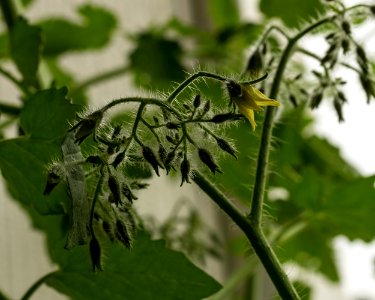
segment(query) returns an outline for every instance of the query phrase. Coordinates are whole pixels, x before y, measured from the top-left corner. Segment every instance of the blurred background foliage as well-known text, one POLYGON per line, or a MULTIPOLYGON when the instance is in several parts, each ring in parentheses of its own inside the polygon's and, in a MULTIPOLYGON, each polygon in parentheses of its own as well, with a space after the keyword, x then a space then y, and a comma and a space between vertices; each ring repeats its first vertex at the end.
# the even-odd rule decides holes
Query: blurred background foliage
MULTIPOLYGON (((288 1, 261 0, 258 5, 265 18, 258 22, 242 21, 237 0, 207 0, 209 28, 201 28, 175 18, 137 33, 124 33, 118 30, 115 13, 99 6, 88 4, 77 7, 78 23, 61 17, 44 19, 32 24, 14 14, 5 23, 9 26, 0 33, 0 63, 15 63, 21 78, 11 75, 3 67, 0 75, 14 82, 19 88, 21 101, 18 106, 2 107, 3 112, 0 118, 0 128, 3 132, 9 122, 7 114, 19 117, 22 136, 6 140, 5 132, 0 133, 4 138, 0 143, 0 168, 10 193, 28 213, 35 227, 45 232, 50 256, 60 267, 62 271, 50 274, 46 281, 48 285, 75 299, 125 299, 175 299, 176 292, 183 299, 199 299, 218 291, 220 285, 188 261, 185 257, 169 248, 181 250, 201 262, 207 254, 223 259, 222 252, 242 256, 248 247, 243 236, 228 237, 233 240, 228 246, 219 241, 214 230, 206 228, 195 208, 189 207, 187 216, 179 217, 178 209, 163 225, 152 219, 144 220, 144 232, 138 234, 136 245, 130 253, 117 245, 105 243, 106 271, 97 275, 90 271, 87 250, 80 247, 69 252, 63 250, 67 207, 64 186, 60 187, 47 198, 42 196, 45 180, 44 168, 51 158, 59 156, 59 146, 69 124, 84 105, 90 105, 86 92, 88 87, 98 82, 112 79, 121 74, 128 73, 132 76, 135 87, 153 92, 166 92, 196 69, 211 69, 223 74, 240 74, 244 72, 251 51, 272 18, 277 19, 292 30, 323 13, 326 7, 318 0, 288 1), (100 51, 109 45, 116 35, 131 40, 134 46, 128 58, 129 63, 103 74, 95 74, 85 82, 79 82, 60 63, 62 57, 71 51, 79 52, 100 51), (49 75, 44 79, 40 71, 42 61, 49 75), (149 234, 165 239, 168 247, 161 241, 151 240, 149 234), (242 245, 239 250, 233 250, 235 244, 242 245), (201 232, 210 237, 202 240, 201 232), (184 230, 176 230, 182 224, 184 230)), ((332 245, 333 239, 340 235, 369 242, 373 239, 375 201, 374 176, 364 177, 340 155, 340 150, 325 139, 314 134, 311 129, 314 121, 308 111, 312 91, 317 82, 303 76, 296 85, 310 87, 306 93, 297 93, 297 107, 289 103, 286 83, 279 99, 283 104, 275 129, 266 209, 268 217, 264 225, 282 261, 295 263, 309 270, 319 272, 331 281, 340 281, 332 245)), ((237 161, 225 154, 219 156, 222 175, 206 174, 240 207, 248 208, 251 193, 260 131, 252 132, 248 123, 244 121, 237 125, 221 129, 237 148, 237 161)), ((225 108, 228 100, 220 84, 209 81, 194 84, 204 99, 210 100, 215 109, 225 108)), ((269 60, 279 56, 283 41, 273 35, 268 44, 269 60)), ((309 72, 303 61, 297 60, 287 69, 287 75, 309 72)), ((245 300, 242 290, 234 289, 225 296, 245 300)), ((192 91, 185 91, 178 99, 192 98, 192 91)), ((22 3, 26 8, 38 0, 23 0, 22 3)), ((117 121, 125 121, 129 114, 115 116, 117 121)), ((140 177, 146 179, 151 176, 151 172, 141 172, 140 177)), ((253 261, 250 268, 256 269, 257 262, 253 261)), ((262 112, 258 116, 261 125, 262 112)), ((263 86, 267 93, 268 84, 263 86)))

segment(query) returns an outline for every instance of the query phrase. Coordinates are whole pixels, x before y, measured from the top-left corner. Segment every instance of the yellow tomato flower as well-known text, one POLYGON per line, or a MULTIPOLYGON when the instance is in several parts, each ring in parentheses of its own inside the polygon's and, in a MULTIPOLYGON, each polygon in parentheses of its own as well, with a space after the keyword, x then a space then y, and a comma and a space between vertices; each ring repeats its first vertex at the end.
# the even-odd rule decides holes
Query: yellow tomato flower
POLYGON ((281 104, 277 101, 269 98, 257 89, 250 85, 240 84, 233 81, 228 81, 227 86, 231 102, 235 104, 238 108, 240 113, 242 114, 249 120, 253 130, 255 130, 256 126, 254 115, 254 111, 262 110, 262 106, 278 106, 281 104))

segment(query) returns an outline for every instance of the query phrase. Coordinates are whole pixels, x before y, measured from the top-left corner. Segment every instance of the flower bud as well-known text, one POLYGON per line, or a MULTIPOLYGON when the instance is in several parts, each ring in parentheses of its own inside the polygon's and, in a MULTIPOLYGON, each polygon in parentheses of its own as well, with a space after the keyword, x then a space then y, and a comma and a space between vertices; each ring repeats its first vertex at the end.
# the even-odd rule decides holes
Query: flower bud
POLYGON ((49 195, 54 188, 62 181, 64 180, 66 176, 66 172, 65 168, 63 164, 55 163, 50 167, 49 171, 48 169, 47 181, 43 194, 44 195, 49 195))
POLYGON ((296 108, 298 105, 297 100, 295 96, 296 95, 290 94, 289 97, 289 99, 293 106, 294 107, 296 108))
POLYGON ((256 49, 251 56, 248 62, 247 69, 248 72, 249 70, 250 76, 251 76, 255 78, 259 77, 259 75, 263 68, 263 59, 259 49, 256 49))
POLYGON ((363 72, 363 73, 367 74, 368 72, 368 61, 366 53, 363 48, 363 47, 360 46, 358 44, 356 48, 357 61, 363 72))
POLYGON ((348 35, 352 34, 351 33, 351 27, 349 22, 345 20, 341 23, 341 26, 344 32, 348 35))
POLYGON ((340 100, 336 98, 334 101, 334 108, 338 117, 339 121, 339 122, 343 122, 344 121, 342 109, 342 102, 340 102, 340 100))
POLYGON ((72 131, 76 129, 77 129, 75 135, 75 142, 79 144, 81 144, 87 137, 93 133, 95 134, 95 130, 98 128, 103 117, 103 111, 99 110, 82 119, 68 131, 72 131))
POLYGON ((209 111, 211 107, 211 103, 209 99, 205 104, 202 111, 201 117, 202 117, 209 112, 209 111))
POLYGON ((217 145, 224 151, 228 153, 233 156, 233 157, 237 159, 236 152, 234 148, 227 142, 223 139, 219 138, 216 138, 217 145))
POLYGON ((116 139, 120 134, 121 130, 121 126, 120 125, 116 125, 118 126, 115 126, 112 134, 112 140, 116 139))
POLYGON ((201 102, 201 95, 199 94, 197 94, 194 99, 193 101, 193 105, 196 109, 197 108, 200 106, 201 102))
POLYGON ((91 155, 86 158, 86 162, 89 163, 94 164, 92 165, 97 166, 103 164, 103 161, 101 157, 96 155, 91 155))
POLYGON ((126 154, 126 150, 123 151, 116 155, 116 156, 113 162, 112 163, 113 167, 116 169, 119 164, 124 160, 126 154))
POLYGON ((102 227, 104 231, 107 235, 111 241, 112 242, 113 242, 115 237, 114 234, 114 230, 111 224, 106 221, 103 221, 102 226, 102 227))
POLYGON ((117 220, 116 223, 116 228, 115 233, 117 238, 126 248, 130 249, 132 246, 132 238, 125 223, 120 220, 117 220))
POLYGON ((123 195, 127 198, 130 203, 133 203, 133 200, 137 200, 138 199, 132 192, 130 188, 127 184, 123 184, 121 188, 121 191, 123 195))
POLYGON ((95 236, 94 234, 91 239, 89 247, 90 251, 90 253, 93 269, 94 272, 98 270, 98 271, 102 271, 101 258, 101 248, 99 242, 95 236))
POLYGON ((214 123, 222 123, 229 120, 233 121, 241 119, 241 117, 242 116, 231 113, 226 113, 222 114, 218 114, 214 116, 213 117, 210 121, 214 123))
POLYGON ((180 167, 181 175, 182 178, 180 186, 182 186, 184 182, 189 183, 190 183, 189 177, 190 169, 190 164, 186 157, 185 157, 182 162, 180 167))
POLYGON ((113 196, 114 203, 115 203, 117 207, 120 204, 122 204, 120 189, 119 184, 116 177, 111 174, 110 173, 108 180, 108 186, 113 196))
POLYGON ((139 190, 147 188, 150 185, 147 183, 140 182, 136 181, 134 181, 130 183, 130 186, 132 189, 139 190))
POLYGON ((313 109, 317 108, 320 104, 323 98, 323 92, 319 91, 317 92, 316 92, 312 95, 311 104, 310 102, 310 107, 313 109))
POLYGON ((164 162, 167 174, 168 175, 171 168, 173 168, 172 163, 175 158, 175 151, 170 151, 172 152, 169 152, 165 160, 165 162, 164 162))
POLYGON ((174 130, 178 130, 180 126, 180 125, 173 122, 170 122, 166 123, 166 128, 174 130))
POLYGON ((144 158, 152 167, 157 175, 160 176, 159 173, 159 169, 157 168, 163 168, 158 161, 156 157, 151 148, 147 146, 143 146, 142 149, 142 153, 144 158))
POLYGON ((222 173, 218 166, 214 161, 210 153, 206 150, 202 148, 199 148, 198 150, 198 154, 201 161, 215 174, 216 170, 218 173, 222 173))

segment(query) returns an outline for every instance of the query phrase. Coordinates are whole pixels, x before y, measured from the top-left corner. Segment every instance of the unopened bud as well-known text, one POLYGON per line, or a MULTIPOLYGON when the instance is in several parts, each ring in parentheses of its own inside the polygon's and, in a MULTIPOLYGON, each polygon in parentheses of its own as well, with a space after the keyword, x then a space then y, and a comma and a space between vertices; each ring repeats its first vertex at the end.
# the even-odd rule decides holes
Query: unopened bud
POLYGON ((124 159, 126 154, 126 150, 123 151, 116 155, 116 156, 112 164, 114 168, 118 168, 117 167, 124 159))
POLYGON ((101 248, 99 242, 95 236, 92 236, 89 247, 90 249, 90 255, 94 272, 97 271, 102 271, 101 258, 101 248))
POLYGON ((182 162, 180 167, 181 175, 181 182, 180 186, 182 186, 184 182, 189 183, 190 183, 189 177, 190 169, 190 164, 186 157, 185 157, 182 162))
POLYGON ((93 164, 95 166, 101 165, 103 162, 102 158, 100 156, 94 155, 92 155, 87 157, 86 162, 89 163, 93 164))
POLYGON ((138 199, 132 192, 130 188, 127 184, 123 184, 121 190, 121 191, 125 197, 129 200, 130 203, 133 203, 133 200, 137 200, 138 199))
POLYGON ((199 148, 198 150, 198 154, 200 159, 211 171, 211 172, 215 174, 216 170, 218 173, 222 173, 218 166, 214 161, 210 153, 206 150, 202 148, 199 148))
POLYGON ((313 109, 317 108, 320 104, 323 98, 323 93, 321 92, 318 92, 314 93, 311 100, 310 107, 313 109))
POLYGON ((163 168, 159 163, 156 157, 151 148, 147 146, 143 146, 142 149, 142 153, 144 158, 152 167, 157 175, 160 176, 159 173, 159 169, 157 168, 163 168))
POLYGON ((64 165, 59 163, 55 163, 48 169, 47 181, 43 194, 44 195, 49 195, 54 188, 62 181, 65 179, 66 175, 66 171, 64 165))
POLYGON ((115 233, 117 238, 126 248, 130 249, 132 246, 132 238, 127 227, 125 223, 120 220, 117 220, 116 223, 116 228, 115 233))
POLYGON ((93 133, 95 134, 95 130, 98 128, 103 117, 103 111, 99 110, 80 120, 77 124, 72 127, 69 131, 77 130, 75 134, 75 142, 79 144, 81 144, 87 137, 93 133))
POLYGON ((104 231, 107 235, 111 241, 112 242, 113 242, 115 237, 114 235, 114 231, 112 225, 106 221, 104 221, 103 220, 102 227, 104 231))
POLYGON ((263 59, 259 49, 256 49, 251 56, 248 62, 247 69, 252 77, 259 77, 259 75, 263 68, 263 59))
POLYGON ((237 159, 236 152, 234 148, 227 142, 224 139, 218 138, 216 140, 218 146, 224 151, 228 153, 233 156, 233 157, 237 159))
POLYGON ((218 114, 212 117, 212 119, 210 121, 214 123, 222 123, 229 120, 233 121, 238 120, 242 118, 242 116, 231 113, 225 113, 223 114, 218 114))
POLYGON ((166 128, 174 130, 178 130, 180 126, 178 126, 180 125, 173 122, 169 122, 167 123, 166 124, 166 128))
POLYGON ((200 94, 197 94, 194 99, 193 101, 193 105, 196 109, 197 108, 200 106, 201 102, 201 98, 200 94))
POLYGON ((347 35, 350 35, 351 33, 351 27, 349 22, 345 20, 341 23, 341 26, 344 31, 347 35))
POLYGON ((108 180, 108 186, 113 196, 114 203, 115 203, 117 207, 120 204, 122 204, 120 189, 119 184, 116 177, 111 174, 110 173, 108 180))
POLYGON ((342 109, 342 103, 336 98, 334 101, 334 108, 338 117, 339 122, 343 122, 344 121, 342 109))

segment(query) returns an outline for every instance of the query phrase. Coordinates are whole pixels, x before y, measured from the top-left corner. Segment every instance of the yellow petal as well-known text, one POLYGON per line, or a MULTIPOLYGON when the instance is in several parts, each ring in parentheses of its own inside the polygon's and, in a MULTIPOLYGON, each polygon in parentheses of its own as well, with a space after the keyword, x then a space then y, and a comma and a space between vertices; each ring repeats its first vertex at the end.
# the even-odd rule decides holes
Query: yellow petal
POLYGON ((238 105, 238 106, 240 113, 244 115, 249 121, 253 130, 254 131, 256 127, 256 124, 254 116, 254 110, 248 108, 242 105, 238 105))
POLYGON ((252 108, 253 106, 253 102, 255 102, 256 109, 253 108, 255 110, 261 110, 260 106, 279 106, 280 104, 279 102, 273 99, 268 98, 267 96, 257 89, 252 86, 245 86, 247 87, 243 87, 245 102, 249 104, 251 103, 252 108))

